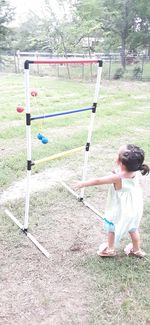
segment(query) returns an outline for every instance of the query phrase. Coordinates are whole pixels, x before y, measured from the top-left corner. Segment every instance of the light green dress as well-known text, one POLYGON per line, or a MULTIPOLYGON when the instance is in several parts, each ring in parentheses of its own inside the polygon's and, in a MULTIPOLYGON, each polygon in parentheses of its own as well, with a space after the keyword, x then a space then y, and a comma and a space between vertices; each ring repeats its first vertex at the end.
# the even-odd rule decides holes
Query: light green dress
POLYGON ((114 226, 113 228, 107 226, 107 231, 115 231, 115 245, 119 244, 120 240, 129 232, 132 232, 138 229, 143 212, 143 197, 141 187, 139 181, 139 172, 137 172, 134 178, 123 178, 120 176, 122 183, 122 188, 119 190, 115 190, 113 183, 109 188, 107 201, 105 213, 105 218, 113 222, 114 226))

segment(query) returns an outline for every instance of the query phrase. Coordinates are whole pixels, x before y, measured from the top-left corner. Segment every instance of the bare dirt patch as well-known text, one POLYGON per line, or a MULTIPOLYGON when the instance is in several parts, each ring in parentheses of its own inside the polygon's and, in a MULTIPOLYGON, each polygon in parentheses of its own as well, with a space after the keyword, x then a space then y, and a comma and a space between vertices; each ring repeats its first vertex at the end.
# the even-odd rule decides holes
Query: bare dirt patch
MULTIPOLYGON (((61 180, 65 180, 67 176, 71 178, 72 172, 64 169, 61 170, 57 168, 50 168, 52 169, 47 169, 40 173, 32 175, 31 178, 31 193, 39 192, 49 190, 61 180)), ((25 178, 13 183, 8 189, 2 192, 0 199, 0 204, 4 204, 8 201, 13 201, 17 199, 17 200, 24 197, 25 199, 26 187, 26 178, 25 178)))
POLYGON ((24 121, 16 120, 12 120, 14 121, 1 122, 0 127, 0 131, 5 130, 5 128, 9 128, 14 127, 21 126, 25 125, 25 122, 24 121))
MULTIPOLYGON (((38 324, 43 325, 70 325, 74 324, 85 325, 89 324, 90 318, 90 306, 94 298, 92 292, 91 280, 89 275, 84 272, 80 265, 84 259, 95 255, 100 240, 101 222, 85 207, 74 198, 63 188, 59 184, 59 179, 67 181, 73 177, 73 171, 63 168, 62 169, 52 168, 32 176, 32 183, 30 209, 30 227, 31 232, 50 253, 50 258, 48 259, 42 255, 26 237, 18 229, 16 225, 12 225, 11 221, 2 214, 1 232, 1 249, 0 253, 1 267, 1 294, 0 317, 0 324, 11 325, 17 324, 22 325, 38 324)), ((11 185, 7 190, 2 193, 0 201, 3 206, 9 206, 13 213, 19 220, 23 221, 25 187, 26 179, 24 179, 11 185)))

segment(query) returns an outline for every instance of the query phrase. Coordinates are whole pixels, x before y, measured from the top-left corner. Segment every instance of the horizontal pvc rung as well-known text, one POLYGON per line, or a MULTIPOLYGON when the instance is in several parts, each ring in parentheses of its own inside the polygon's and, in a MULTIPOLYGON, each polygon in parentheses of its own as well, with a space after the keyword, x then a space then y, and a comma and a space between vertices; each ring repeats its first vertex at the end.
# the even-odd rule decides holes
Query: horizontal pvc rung
POLYGON ((45 118, 54 117, 63 115, 67 115, 76 113, 85 111, 92 110, 92 107, 88 107, 90 108, 84 108, 72 110, 64 111, 65 112, 60 112, 52 113, 44 115, 40 115, 31 117, 30 120, 44 119, 45 118))
POLYGON ((85 59, 73 60, 69 59, 67 60, 36 60, 28 61, 29 64, 76 64, 91 63, 97 63, 101 60, 95 59, 85 59))
POLYGON ((56 154, 52 155, 53 156, 46 157, 42 159, 36 160, 32 162, 32 165, 36 165, 42 163, 52 160, 60 158, 64 156, 68 156, 67 155, 81 150, 84 149, 84 146, 76 148, 66 151, 56 154))

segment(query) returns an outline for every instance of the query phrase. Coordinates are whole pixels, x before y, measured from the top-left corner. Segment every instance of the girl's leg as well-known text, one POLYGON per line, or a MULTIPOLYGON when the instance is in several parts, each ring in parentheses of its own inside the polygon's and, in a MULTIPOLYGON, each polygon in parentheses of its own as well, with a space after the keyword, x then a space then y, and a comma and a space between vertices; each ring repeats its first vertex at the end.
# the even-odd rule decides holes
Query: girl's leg
POLYGON ((116 252, 114 248, 115 234, 114 232, 110 232, 109 230, 108 234, 108 238, 107 243, 104 243, 99 246, 99 249, 97 253, 98 255, 104 257, 104 256, 109 257, 111 257, 116 256, 116 252))
POLYGON ((136 252, 140 250, 140 236, 138 230, 134 231, 129 232, 129 234, 130 234, 133 246, 133 252, 136 252))
POLYGON ((114 232, 108 232, 108 248, 110 249, 114 249, 115 234, 114 232))
POLYGON ((131 237, 132 243, 129 244, 125 247, 124 251, 127 256, 135 256, 140 258, 145 257, 146 253, 142 250, 141 251, 140 244, 140 236, 138 230, 133 230, 135 231, 131 230, 133 231, 129 231, 129 233, 131 237))

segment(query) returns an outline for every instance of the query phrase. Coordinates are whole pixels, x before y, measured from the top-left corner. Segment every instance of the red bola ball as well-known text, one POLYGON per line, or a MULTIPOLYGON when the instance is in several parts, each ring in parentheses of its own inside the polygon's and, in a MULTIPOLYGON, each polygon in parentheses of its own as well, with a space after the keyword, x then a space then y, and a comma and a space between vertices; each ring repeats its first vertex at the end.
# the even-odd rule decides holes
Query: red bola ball
POLYGON ((38 94, 39 93, 35 90, 32 90, 31 92, 31 96, 36 97, 38 94))
POLYGON ((25 109, 21 106, 18 106, 16 109, 18 113, 22 113, 24 110, 25 109))

